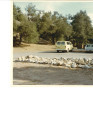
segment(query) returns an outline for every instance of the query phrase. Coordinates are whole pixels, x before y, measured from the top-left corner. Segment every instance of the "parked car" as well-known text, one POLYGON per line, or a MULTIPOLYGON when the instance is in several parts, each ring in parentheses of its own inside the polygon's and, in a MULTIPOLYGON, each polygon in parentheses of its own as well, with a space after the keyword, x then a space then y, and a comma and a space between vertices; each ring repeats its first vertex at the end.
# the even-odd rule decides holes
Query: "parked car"
POLYGON ((62 51, 62 52, 65 51, 67 52, 72 51, 73 47, 73 44, 69 41, 57 41, 55 45, 56 45, 56 50, 57 52, 62 51))
POLYGON ((88 52, 93 52, 93 44, 87 44, 85 47, 85 51, 88 52))

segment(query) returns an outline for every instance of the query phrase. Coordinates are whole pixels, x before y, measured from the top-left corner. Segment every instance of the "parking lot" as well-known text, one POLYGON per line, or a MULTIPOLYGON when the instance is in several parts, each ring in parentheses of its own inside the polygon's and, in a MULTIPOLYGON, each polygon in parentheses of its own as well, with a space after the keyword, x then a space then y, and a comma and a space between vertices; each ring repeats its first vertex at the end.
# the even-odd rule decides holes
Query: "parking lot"
POLYGON ((57 53, 56 51, 42 51, 38 52, 40 51, 36 52, 32 52, 30 51, 28 52, 24 51, 26 52, 15 53, 13 57, 15 58, 13 59, 19 58, 17 57, 23 56, 32 55, 41 57, 54 58, 61 58, 59 57, 68 58, 93 58, 93 53, 79 52, 71 52, 67 53, 65 52, 61 52, 57 53))
MULTIPOLYGON (((16 85, 93 85, 93 68, 92 70, 90 69, 69 69, 69 68, 67 69, 63 67, 59 66, 54 66, 38 64, 31 63, 13 62, 13 84, 16 85)), ((77 51, 66 53, 68 52, 61 52, 57 53, 54 46, 35 45, 23 48, 14 48, 13 53, 13 59, 17 59, 18 57, 30 55, 41 57, 50 58, 61 58, 59 57, 68 58, 92 58, 93 60, 93 53, 87 53, 83 51, 77 51)))

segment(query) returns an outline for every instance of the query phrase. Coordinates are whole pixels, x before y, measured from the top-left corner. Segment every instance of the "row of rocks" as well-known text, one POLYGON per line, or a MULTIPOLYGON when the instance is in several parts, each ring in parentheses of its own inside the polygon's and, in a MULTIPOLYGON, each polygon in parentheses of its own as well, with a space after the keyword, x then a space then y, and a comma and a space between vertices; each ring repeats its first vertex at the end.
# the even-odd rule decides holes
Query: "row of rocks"
POLYGON ((73 68, 93 68, 93 59, 89 58, 88 59, 86 58, 82 58, 78 59, 76 58, 77 59, 71 58, 67 58, 67 59, 60 57, 62 58, 46 58, 30 55, 25 57, 24 56, 20 57, 16 60, 14 61, 23 62, 37 63, 40 64, 49 64, 59 66, 63 66, 73 68))

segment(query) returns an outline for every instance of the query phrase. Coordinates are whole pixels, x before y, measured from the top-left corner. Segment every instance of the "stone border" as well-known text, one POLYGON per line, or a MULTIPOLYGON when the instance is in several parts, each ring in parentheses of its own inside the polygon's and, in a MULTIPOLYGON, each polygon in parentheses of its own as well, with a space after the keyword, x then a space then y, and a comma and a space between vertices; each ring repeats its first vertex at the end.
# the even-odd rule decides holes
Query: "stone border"
POLYGON ((72 58, 66 58, 68 59, 62 58, 62 57, 58 59, 59 58, 46 58, 30 55, 25 57, 24 56, 20 57, 16 60, 13 61, 18 62, 27 62, 31 63, 44 64, 48 64, 58 66, 62 66, 70 68, 89 68, 87 69, 92 68, 93 70, 93 59, 89 58, 88 59, 86 58, 81 58, 77 59, 76 57, 76 59, 72 58))

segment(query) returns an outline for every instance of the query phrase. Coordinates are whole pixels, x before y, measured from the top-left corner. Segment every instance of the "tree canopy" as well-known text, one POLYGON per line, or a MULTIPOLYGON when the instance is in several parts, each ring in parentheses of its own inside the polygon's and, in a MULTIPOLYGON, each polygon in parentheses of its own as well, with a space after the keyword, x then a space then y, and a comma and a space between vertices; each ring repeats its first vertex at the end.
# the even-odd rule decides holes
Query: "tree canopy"
POLYGON ((72 19, 72 24, 71 22, 73 29, 73 40, 74 38, 76 43, 79 47, 80 44, 86 44, 89 37, 90 39, 92 37, 93 29, 92 24, 91 26, 91 21, 89 17, 86 12, 87 11, 80 11, 80 12, 73 16, 72 19))
POLYGON ((25 9, 27 14, 23 14, 20 8, 15 6, 15 3, 13 6, 13 33, 19 33, 20 35, 20 41, 23 41, 29 43, 38 43, 41 39, 44 41, 48 41, 52 44, 56 44, 54 43, 59 40, 63 41, 66 40, 73 41, 71 42, 75 45, 73 46, 81 47, 82 44, 86 44, 87 43, 89 39, 93 39, 93 27, 91 23, 91 21, 86 11, 80 11, 73 16, 69 14, 69 15, 65 17, 61 14, 60 14, 56 11, 53 12, 55 13, 40 11, 42 10, 37 10, 33 4, 31 2, 25 9))

